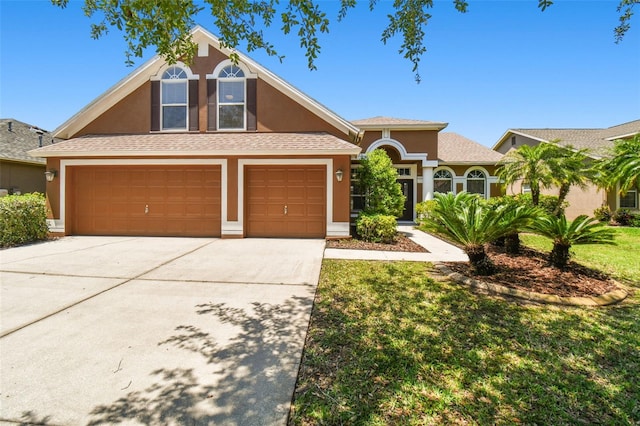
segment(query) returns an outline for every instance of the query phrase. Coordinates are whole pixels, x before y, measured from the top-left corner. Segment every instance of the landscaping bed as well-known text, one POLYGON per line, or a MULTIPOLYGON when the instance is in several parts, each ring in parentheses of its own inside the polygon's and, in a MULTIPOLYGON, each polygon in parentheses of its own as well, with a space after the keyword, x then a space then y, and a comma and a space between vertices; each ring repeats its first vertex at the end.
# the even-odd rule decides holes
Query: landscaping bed
POLYGON ((396 239, 392 244, 368 242, 356 238, 348 239, 328 240, 325 247, 329 248, 360 250, 394 251, 399 252, 428 252, 428 250, 413 241, 404 235, 399 234, 396 239))
POLYGON ((506 253, 501 248, 488 245, 487 252, 499 271, 491 276, 474 276, 468 263, 448 262, 444 264, 455 272, 478 279, 482 281, 524 291, 545 294, 551 294, 563 297, 581 297, 598 296, 616 289, 616 283, 605 274, 597 270, 586 267, 575 262, 569 262, 568 266, 563 270, 550 266, 548 259, 548 254, 527 248, 522 248, 520 255, 511 255, 506 253))

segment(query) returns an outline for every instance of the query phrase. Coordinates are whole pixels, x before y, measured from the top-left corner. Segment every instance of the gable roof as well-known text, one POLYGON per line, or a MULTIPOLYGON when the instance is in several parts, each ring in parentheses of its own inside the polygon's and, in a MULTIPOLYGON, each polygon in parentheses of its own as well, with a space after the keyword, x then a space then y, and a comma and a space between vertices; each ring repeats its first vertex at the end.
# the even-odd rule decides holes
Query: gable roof
MULTIPOLYGON (((228 57, 232 53, 237 53, 239 60, 261 79, 332 125, 348 136, 354 141, 358 141, 362 134, 358 128, 328 108, 262 66, 244 54, 222 47, 218 38, 200 26, 195 26, 191 33, 194 42, 201 46, 211 45, 228 57)), ((55 130, 53 135, 63 139, 67 139, 77 132, 158 73, 166 63, 162 57, 156 55, 91 102, 55 130)))
POLYGON ((327 133, 164 133, 158 134, 111 135, 92 135, 75 138, 31 151, 31 155, 42 157, 93 157, 134 156, 139 155, 152 156, 237 155, 243 154, 256 155, 297 155, 301 154, 318 155, 357 155, 361 148, 327 133))
POLYGON ((438 136, 438 154, 437 158, 441 164, 496 164, 503 156, 502 154, 454 132, 441 132, 438 136))
POLYGON ((46 161, 40 158, 35 158, 29 155, 28 151, 39 148, 41 142, 43 147, 48 146, 55 142, 50 132, 17 120, 10 118, 2 118, 0 121, 0 160, 40 165, 44 165, 46 161))
POLYGON ((549 128, 537 129, 528 129, 524 128, 510 129, 500 138, 493 148, 495 151, 513 134, 522 136, 542 142, 549 142, 555 140, 560 140, 560 145, 571 145, 577 149, 588 149, 593 157, 599 157, 606 156, 609 150, 613 145, 613 141, 620 138, 629 137, 640 133, 640 119, 607 128, 575 129, 553 129, 549 128))
POLYGON ((384 129, 399 130, 436 130, 440 131, 446 127, 449 123, 431 121, 408 119, 380 116, 370 118, 355 120, 351 122, 358 127, 365 130, 380 130, 384 129))

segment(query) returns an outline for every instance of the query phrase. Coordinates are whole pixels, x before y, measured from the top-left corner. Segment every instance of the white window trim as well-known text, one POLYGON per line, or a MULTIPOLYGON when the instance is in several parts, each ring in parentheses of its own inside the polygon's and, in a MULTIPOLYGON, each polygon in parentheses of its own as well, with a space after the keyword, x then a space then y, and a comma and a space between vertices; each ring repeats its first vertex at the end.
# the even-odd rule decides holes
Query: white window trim
POLYGON ((440 179, 435 179, 435 175, 438 171, 443 170, 448 171, 451 175, 451 192, 455 195, 456 193, 457 181, 459 181, 459 177, 457 177, 455 171, 449 167, 445 166, 441 166, 436 168, 433 170, 434 179, 433 177, 434 185, 434 194, 436 193, 435 188, 435 181, 438 180, 442 180, 440 179))
MULTIPOLYGON (((222 70, 229 65, 233 65, 241 69, 245 76, 241 78, 224 78, 223 80, 227 82, 238 81, 244 81, 244 102, 241 104, 244 105, 244 128, 220 128, 220 103, 218 99, 216 99, 216 130, 227 132, 241 132, 246 131, 248 118, 247 103, 247 79, 257 78, 257 74, 250 71, 250 70, 246 65, 241 62, 235 63, 229 59, 228 59, 221 62, 216 66, 211 74, 206 74, 206 80, 215 79, 216 81, 216 95, 218 97, 220 81, 219 75, 222 70)), ((232 103, 225 103, 221 105, 235 105, 232 103)), ((240 105, 240 103, 236 103, 236 105, 240 105)))
POLYGON ((468 192, 467 187, 468 176, 470 172, 477 170, 483 172, 485 176, 484 191, 484 199, 488 199, 490 195, 489 193, 490 185, 490 174, 485 168, 478 166, 474 166, 476 167, 471 167, 466 170, 463 176, 464 176, 463 186, 463 190, 468 192))
POLYGON ((226 78, 222 79, 218 78, 216 80, 216 97, 220 92, 220 84, 228 82, 244 82, 243 86, 244 92, 243 96, 244 102, 236 102, 222 103, 218 98, 216 101, 216 129, 220 131, 231 132, 239 132, 246 131, 247 127, 247 120, 248 116, 247 111, 247 91, 246 76, 241 78, 226 78), (243 105, 243 128, 220 128, 220 106, 233 106, 236 105, 243 105))
MULTIPOLYGON (((190 68, 182 62, 179 61, 174 64, 164 64, 159 70, 156 75, 152 76, 150 80, 153 81, 160 81, 160 132, 167 133, 179 133, 188 131, 189 127, 189 81, 198 79, 200 75, 193 74, 190 68), (186 108, 186 127, 178 129, 164 129, 164 112, 163 110, 164 106, 181 106, 184 104, 163 104, 162 93, 163 93, 162 86, 166 82, 170 82, 173 80, 164 80, 162 77, 167 70, 173 67, 177 67, 183 70, 187 74, 186 83, 186 108)), ((175 83, 181 83, 183 79, 172 81, 175 83)))

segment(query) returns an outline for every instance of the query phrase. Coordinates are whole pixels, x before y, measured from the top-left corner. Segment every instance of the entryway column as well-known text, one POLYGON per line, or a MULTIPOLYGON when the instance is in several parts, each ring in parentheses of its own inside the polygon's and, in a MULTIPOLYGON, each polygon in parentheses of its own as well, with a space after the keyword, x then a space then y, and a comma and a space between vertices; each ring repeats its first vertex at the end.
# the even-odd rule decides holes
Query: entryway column
POLYGON ((433 200, 434 187, 433 174, 434 166, 423 167, 422 178, 423 176, 422 187, 423 191, 422 197, 422 201, 433 200))

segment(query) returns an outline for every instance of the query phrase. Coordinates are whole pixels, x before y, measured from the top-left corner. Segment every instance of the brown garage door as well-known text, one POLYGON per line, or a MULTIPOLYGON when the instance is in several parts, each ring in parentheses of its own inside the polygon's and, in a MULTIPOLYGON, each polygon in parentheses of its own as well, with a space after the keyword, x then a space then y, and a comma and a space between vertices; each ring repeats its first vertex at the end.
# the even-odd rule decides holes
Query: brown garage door
POLYGON ((81 235, 129 235, 152 236, 221 236, 221 213, 220 166, 106 166, 104 167, 73 167, 70 171, 69 188, 72 195, 67 204, 67 208, 71 215, 70 221, 73 225, 71 233, 81 235))
POLYGON ((248 166, 245 173, 246 207, 246 236, 251 237, 274 237, 321 238, 326 235, 326 177, 325 166, 248 166))

